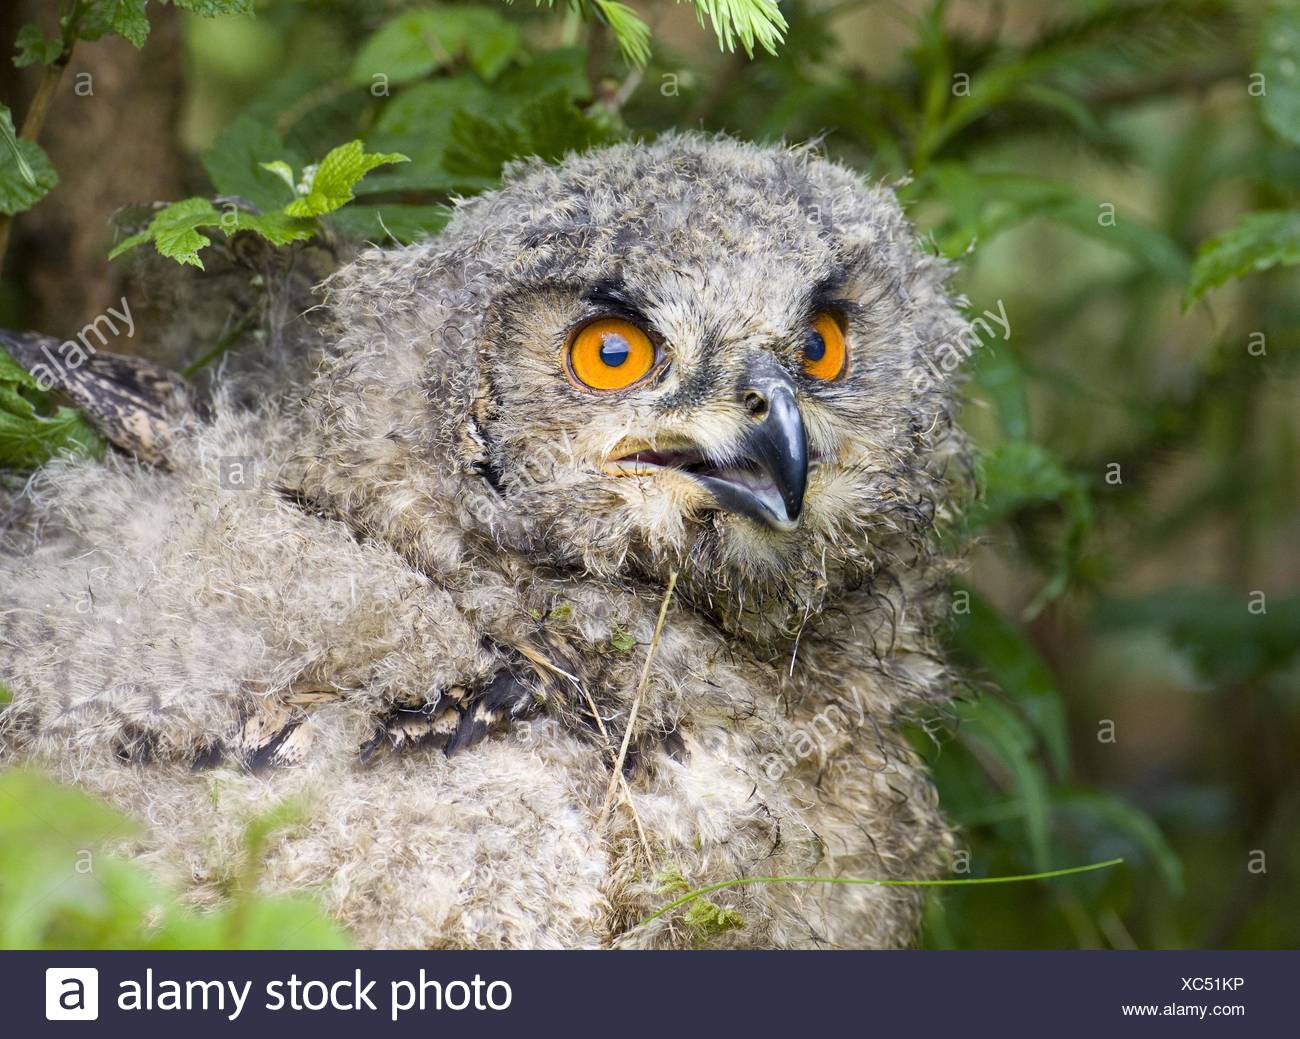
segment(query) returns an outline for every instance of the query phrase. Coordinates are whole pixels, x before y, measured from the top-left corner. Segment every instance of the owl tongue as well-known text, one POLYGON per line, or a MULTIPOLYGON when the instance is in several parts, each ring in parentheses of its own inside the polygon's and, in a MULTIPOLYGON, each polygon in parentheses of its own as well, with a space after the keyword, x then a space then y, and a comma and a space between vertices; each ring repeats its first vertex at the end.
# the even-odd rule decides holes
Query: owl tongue
POLYGON ((766 526, 784 531, 793 530, 797 524, 802 497, 804 472, 793 475, 799 485, 784 493, 772 471, 757 457, 719 463, 711 461, 701 450, 643 450, 619 459, 614 464, 619 470, 627 472, 649 472, 662 469, 672 469, 691 477, 709 491, 723 509, 743 515, 766 526), (797 503, 793 510, 787 505, 790 499, 797 503))

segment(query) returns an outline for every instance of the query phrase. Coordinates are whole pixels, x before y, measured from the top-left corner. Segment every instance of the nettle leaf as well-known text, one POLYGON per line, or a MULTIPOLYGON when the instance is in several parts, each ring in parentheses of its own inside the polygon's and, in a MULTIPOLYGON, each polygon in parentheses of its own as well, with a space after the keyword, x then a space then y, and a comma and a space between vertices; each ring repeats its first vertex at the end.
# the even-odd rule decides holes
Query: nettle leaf
POLYGON ((590 118, 576 107, 566 91, 557 89, 524 106, 508 120, 491 120, 466 111, 458 112, 452 123, 451 138, 446 152, 445 167, 451 173, 467 178, 469 183, 485 188, 495 182, 507 162, 520 157, 535 156, 547 162, 556 161, 569 152, 583 150, 617 139, 618 133, 613 127, 590 118))
POLYGON ((15 39, 15 46, 17 53, 13 60, 15 66, 21 68, 34 64, 50 65, 57 61, 64 51, 64 45, 60 38, 46 38, 40 27, 34 24, 25 24, 19 31, 15 39))
POLYGON ((17 137, 9 108, 0 104, 0 213, 11 215, 29 209, 58 184, 58 176, 46 154, 36 143, 17 137))
POLYGON ((410 163, 374 172, 365 182, 366 191, 390 191, 413 190, 448 192, 462 185, 444 169, 444 160, 454 118, 459 111, 468 111, 488 117, 509 111, 510 99, 498 95, 501 82, 489 88, 472 75, 431 79, 405 88, 384 106, 367 140, 369 146, 380 151, 396 151, 410 156, 410 163))
POLYGON ((246 199, 264 211, 282 208, 294 199, 294 180, 289 163, 301 165, 303 157, 293 152, 274 128, 244 114, 233 121, 218 137, 202 157, 203 164, 218 193, 246 199), (282 156, 289 161, 279 160, 278 165, 288 172, 288 177, 270 168, 278 164, 263 161, 273 156, 282 156))
POLYGON ((55 407, 34 377, 0 348, 0 469, 29 470, 38 467, 56 455, 67 452, 96 455, 105 448, 102 440, 80 411, 66 407, 55 407))
POLYGON ((354 198, 353 189, 369 171, 383 165, 408 162, 409 158, 401 153, 366 153, 361 140, 354 140, 333 150, 322 160, 312 176, 306 194, 285 207, 284 212, 290 216, 299 217, 317 216, 337 210, 354 198))
POLYGON ((210 18, 228 14, 250 15, 254 13, 255 0, 161 0, 165 3, 169 2, 179 8, 204 17, 210 18))
POLYGON ((77 29, 77 35, 82 39, 90 41, 98 40, 105 35, 116 34, 126 39, 138 48, 142 47, 149 34, 150 27, 146 11, 147 0, 99 0, 86 8, 77 29))
POLYGON ((435 8, 429 7, 406 12, 384 24, 363 43, 352 68, 352 81, 365 86, 381 75, 392 83, 404 83, 421 78, 463 56, 483 79, 490 81, 501 73, 520 49, 521 38, 517 28, 493 9, 476 7, 435 8))
POLYGON ((1290 142, 1300 145, 1300 0, 1274 0, 1264 21, 1261 47, 1256 68, 1263 79, 1264 91, 1260 100, 1264 120, 1271 129, 1290 142))
POLYGON ((108 255, 113 259, 146 242, 152 242, 160 254, 183 264, 204 268, 198 252, 212 243, 205 231, 215 229, 229 236, 242 231, 250 231, 258 234, 277 245, 310 238, 315 230, 315 224, 309 220, 298 219, 283 211, 259 215, 246 212, 231 205, 219 211, 210 200, 196 197, 172 204, 158 213, 145 230, 122 241, 108 255))
POLYGON ((1189 306, 1211 289, 1231 279, 1239 279, 1253 272, 1261 271, 1280 265, 1300 264, 1300 213, 1289 211, 1264 211, 1247 215, 1236 227, 1202 244, 1195 259, 1184 301, 1189 306))

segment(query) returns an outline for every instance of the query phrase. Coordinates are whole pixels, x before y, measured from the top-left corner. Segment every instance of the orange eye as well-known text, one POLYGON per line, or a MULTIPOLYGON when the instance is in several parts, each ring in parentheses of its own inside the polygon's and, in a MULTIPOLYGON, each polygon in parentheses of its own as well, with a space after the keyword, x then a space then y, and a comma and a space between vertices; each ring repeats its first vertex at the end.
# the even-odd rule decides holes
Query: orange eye
POLYGON ((578 331, 569 348, 569 367, 574 378, 585 386, 598 391, 611 391, 627 388, 643 378, 655 364, 655 349, 647 333, 631 322, 618 318, 604 318, 593 321, 578 331))
POLYGON ((805 372, 817 380, 831 381, 840 377, 846 368, 847 350, 844 333, 840 324, 832 314, 824 312, 817 316, 806 330, 802 351, 802 361, 805 372))

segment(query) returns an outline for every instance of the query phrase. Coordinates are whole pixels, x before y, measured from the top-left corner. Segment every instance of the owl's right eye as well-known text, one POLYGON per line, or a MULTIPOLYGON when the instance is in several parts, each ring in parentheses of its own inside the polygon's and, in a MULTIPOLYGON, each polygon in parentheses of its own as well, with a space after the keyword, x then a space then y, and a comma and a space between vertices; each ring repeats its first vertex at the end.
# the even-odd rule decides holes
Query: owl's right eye
POLYGON ((621 318, 608 317, 595 320, 582 327, 572 339, 568 354, 569 370, 576 381, 593 390, 605 392, 628 388, 646 376, 654 366, 656 350, 648 334, 634 323, 621 318))

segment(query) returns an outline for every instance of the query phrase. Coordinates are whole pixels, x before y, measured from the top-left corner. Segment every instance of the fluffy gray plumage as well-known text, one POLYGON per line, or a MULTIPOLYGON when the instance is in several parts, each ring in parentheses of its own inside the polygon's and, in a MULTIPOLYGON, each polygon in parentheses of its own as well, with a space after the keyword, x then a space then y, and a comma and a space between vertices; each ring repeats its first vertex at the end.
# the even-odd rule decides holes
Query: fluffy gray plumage
POLYGON ((897 946, 914 938, 921 899, 916 889, 797 884, 737 886, 710 897, 739 916, 678 912, 635 926, 683 889, 755 874, 922 878, 942 872, 952 840, 926 772, 899 729, 945 703, 952 686, 935 644, 945 570, 932 535, 964 473, 961 441, 951 428, 951 387, 934 383, 924 356, 964 327, 943 286, 946 267, 920 249, 892 194, 811 153, 677 134, 511 171, 503 188, 462 204, 443 235, 411 248, 367 251, 325 284, 330 330, 314 377, 251 408, 218 389, 211 418, 180 430, 162 468, 124 457, 51 463, 30 483, 24 518, 0 564, 0 677, 16 695, 0 720, 4 752, 89 788, 146 822, 148 836, 129 851, 210 902, 238 859, 241 827, 280 798, 308 796, 308 819, 276 844, 262 883, 270 890, 313 888, 362 944, 407 947, 731 946, 794 947, 897 946), (718 462, 742 457, 757 415, 745 381, 758 369, 793 387, 812 464, 800 519, 786 531, 723 507, 702 482, 676 469, 611 471, 611 459, 691 445, 718 462), (652 379, 624 392, 592 394, 564 372, 570 330, 613 308, 648 324, 662 359, 652 379), (851 360, 841 381, 816 383, 799 364, 809 320, 828 293, 845 318, 851 360), (680 575, 638 704, 626 762, 607 819, 601 813, 671 574, 680 575))

